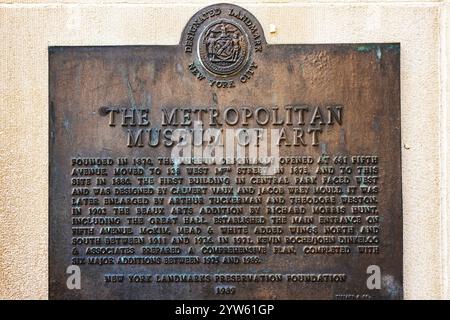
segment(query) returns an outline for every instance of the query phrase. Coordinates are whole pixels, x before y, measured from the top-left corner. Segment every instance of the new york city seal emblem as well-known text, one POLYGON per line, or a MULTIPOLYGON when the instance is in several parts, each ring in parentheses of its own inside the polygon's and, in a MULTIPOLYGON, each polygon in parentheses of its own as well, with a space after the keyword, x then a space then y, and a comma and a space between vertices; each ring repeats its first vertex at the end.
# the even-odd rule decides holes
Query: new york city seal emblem
POLYGON ((240 71, 248 60, 249 48, 249 41, 245 32, 237 25, 227 20, 220 20, 209 25, 204 31, 200 37, 198 46, 200 61, 205 68, 212 73, 223 76, 232 75, 240 71))
POLYGON ((181 42, 184 47, 184 51, 189 57, 188 69, 195 78, 200 81, 208 82, 211 87, 222 88, 232 88, 241 83, 246 83, 252 79, 257 69, 257 56, 266 44, 261 26, 254 16, 242 8, 232 5, 213 5, 197 13, 188 23, 183 33, 181 42))

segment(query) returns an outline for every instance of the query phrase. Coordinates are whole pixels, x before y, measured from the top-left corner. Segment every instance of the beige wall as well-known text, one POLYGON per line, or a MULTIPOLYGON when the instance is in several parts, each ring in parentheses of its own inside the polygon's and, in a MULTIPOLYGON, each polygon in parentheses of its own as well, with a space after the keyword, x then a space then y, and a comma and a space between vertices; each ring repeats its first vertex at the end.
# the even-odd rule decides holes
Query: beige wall
MULTIPOLYGON (((106 1, 80 0, 75 5, 73 0, 55 1, 54 0, 0 1, 0 260, 0 298, 47 299, 48 195, 48 97, 47 46, 57 45, 176 44, 186 21, 199 9, 208 4, 221 1, 178 1, 112 0, 106 1)), ((446 216, 450 209, 447 192, 450 188, 450 182, 447 178, 450 166, 448 132, 450 120, 446 110, 450 90, 446 69, 450 68, 445 58, 450 52, 450 46, 444 43, 450 34, 450 4, 439 1, 280 1, 250 1, 229 1, 249 9, 260 21, 270 43, 401 42, 402 145, 404 225, 404 278, 405 298, 449 298, 447 270, 450 266, 448 259, 447 233, 450 229, 450 220, 446 216), (276 25, 277 33, 269 33, 269 24, 276 25)))
POLYGON ((448 59, 450 55, 450 1, 446 1, 442 9, 441 30, 442 35, 441 52, 441 83, 442 87, 441 100, 441 168, 442 175, 441 180, 441 200, 442 228, 443 232, 442 237, 443 271, 443 292, 446 299, 450 299, 450 276, 448 273, 450 269, 450 248, 449 244, 450 238, 449 236, 450 232, 450 196, 449 192, 450 188, 450 142, 449 138, 450 134, 450 113, 448 109, 450 106, 449 100, 450 96, 450 82, 447 80, 450 75, 450 63, 448 59))

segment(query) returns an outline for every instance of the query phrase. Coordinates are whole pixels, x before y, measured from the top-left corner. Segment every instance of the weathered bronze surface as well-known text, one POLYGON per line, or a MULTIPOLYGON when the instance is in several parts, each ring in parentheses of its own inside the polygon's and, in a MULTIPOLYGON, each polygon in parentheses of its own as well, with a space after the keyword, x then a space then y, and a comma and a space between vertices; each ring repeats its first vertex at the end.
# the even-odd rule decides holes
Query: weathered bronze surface
POLYGON ((402 228, 400 126, 400 48, 398 44, 369 44, 267 45, 260 23, 245 9, 233 5, 220 4, 201 9, 188 23, 177 46, 53 47, 49 50, 50 104, 50 298, 58 299, 402 299, 402 228), (204 163, 206 145, 218 137, 227 146, 243 146, 247 153, 240 155, 248 161, 263 144, 279 155, 276 170, 264 172, 267 165, 259 163, 233 163, 240 153, 224 148, 225 163, 204 163), (192 154, 184 147, 182 155, 192 159, 190 165, 175 157, 176 136, 183 136, 192 154), (77 270, 73 265, 80 267, 80 288, 77 281, 77 270))

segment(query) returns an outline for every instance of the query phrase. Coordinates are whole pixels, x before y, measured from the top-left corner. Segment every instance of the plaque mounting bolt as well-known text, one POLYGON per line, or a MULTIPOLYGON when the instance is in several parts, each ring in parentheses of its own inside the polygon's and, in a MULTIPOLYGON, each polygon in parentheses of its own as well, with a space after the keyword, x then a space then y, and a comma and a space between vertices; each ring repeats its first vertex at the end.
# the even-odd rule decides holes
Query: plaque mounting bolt
POLYGON ((269 32, 272 33, 276 33, 277 29, 275 24, 270 24, 269 27, 269 32))

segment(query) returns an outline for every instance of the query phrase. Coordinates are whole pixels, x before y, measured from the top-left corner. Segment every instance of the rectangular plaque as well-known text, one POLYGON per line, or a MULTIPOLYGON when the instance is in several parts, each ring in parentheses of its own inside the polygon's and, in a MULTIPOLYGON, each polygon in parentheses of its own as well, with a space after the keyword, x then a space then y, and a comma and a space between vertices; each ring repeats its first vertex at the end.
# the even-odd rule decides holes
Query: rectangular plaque
POLYGON ((50 220, 49 292, 52 299, 399 299, 403 298, 400 108, 400 44, 364 44, 270 45, 266 43, 261 25, 251 13, 237 6, 222 4, 206 7, 194 15, 184 29, 178 46, 53 47, 49 48, 50 106, 50 220))

